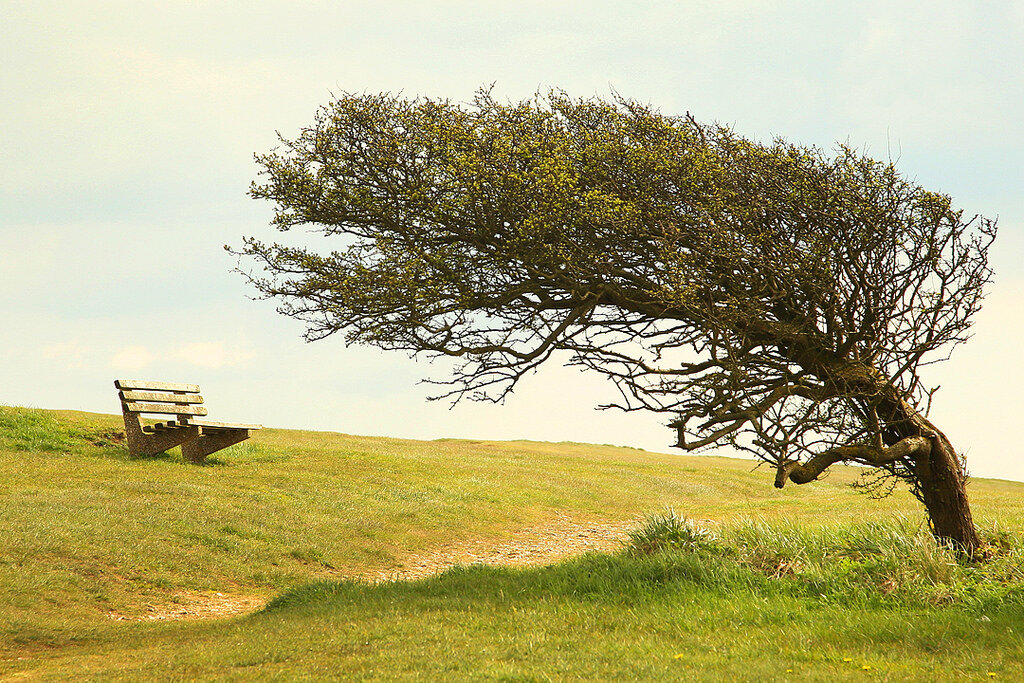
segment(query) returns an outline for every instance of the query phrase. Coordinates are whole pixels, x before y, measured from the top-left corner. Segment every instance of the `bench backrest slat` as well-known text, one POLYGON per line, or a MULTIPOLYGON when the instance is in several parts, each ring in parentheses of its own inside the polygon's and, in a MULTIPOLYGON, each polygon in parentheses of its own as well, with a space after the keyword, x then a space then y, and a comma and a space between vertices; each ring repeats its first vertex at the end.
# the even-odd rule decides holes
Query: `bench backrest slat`
POLYGON ((204 416, 208 414, 207 408, 200 406, 151 403, 142 403, 124 402, 123 404, 126 410, 130 412, 143 413, 151 413, 204 416))
POLYGON ((135 380, 116 380, 115 385, 119 390, 119 396, 125 413, 142 413, 187 416, 204 416, 208 414, 207 409, 201 405, 204 401, 200 393, 199 385, 135 380))
POLYGON ((200 404, 204 403, 202 395, 191 393, 186 393, 131 391, 120 391, 119 396, 122 401, 134 402, 141 401, 163 403, 188 404, 200 404))
POLYGON ((145 390, 168 391, 198 394, 200 390, 199 386, 194 384, 186 384, 158 382, 134 380, 115 380, 115 387, 121 390, 145 390))

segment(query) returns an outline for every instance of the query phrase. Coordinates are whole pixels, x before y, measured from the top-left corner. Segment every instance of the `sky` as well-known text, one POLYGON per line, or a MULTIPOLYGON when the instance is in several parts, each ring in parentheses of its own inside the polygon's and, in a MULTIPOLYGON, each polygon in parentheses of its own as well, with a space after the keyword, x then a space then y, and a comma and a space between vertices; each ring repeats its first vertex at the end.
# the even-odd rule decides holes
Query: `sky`
POLYGON ((996 276, 970 342, 954 352, 950 362, 925 369, 924 380, 940 387, 930 417, 967 456, 972 475, 1024 481, 1024 459, 1017 435, 1024 410, 1020 341, 1024 336, 1024 45, 1024 2, 744 2, 471 1, 277 2, 0 1, 0 404, 117 413, 116 377, 201 384, 212 419, 393 437, 507 439, 608 443, 668 452, 674 436, 659 415, 594 410, 615 391, 602 380, 554 364, 527 378, 504 405, 430 402, 423 377, 443 377, 443 367, 400 354, 344 345, 339 338, 303 343, 301 323, 276 314, 273 303, 253 300, 224 245, 239 246, 243 236, 281 239, 269 225, 273 207, 246 196, 258 170, 252 158, 312 122, 315 111, 338 92, 392 92, 468 101, 476 89, 493 83, 496 96, 514 101, 556 87, 576 96, 622 94, 670 113, 729 124, 745 136, 766 141, 776 136, 830 150, 840 140, 881 159, 893 158, 903 173, 931 190, 948 193, 966 213, 999 218, 1000 236, 991 253, 996 276))

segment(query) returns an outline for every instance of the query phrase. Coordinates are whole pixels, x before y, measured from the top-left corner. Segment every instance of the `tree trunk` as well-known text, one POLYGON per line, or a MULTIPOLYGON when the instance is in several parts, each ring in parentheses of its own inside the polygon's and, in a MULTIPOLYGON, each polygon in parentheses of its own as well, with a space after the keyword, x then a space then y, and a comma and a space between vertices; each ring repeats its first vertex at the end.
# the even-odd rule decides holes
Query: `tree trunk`
POLYGON ((894 420, 890 424, 890 438, 904 438, 908 436, 926 436, 933 442, 930 454, 925 458, 918 458, 915 463, 916 494, 926 508, 933 534, 941 541, 950 542, 971 556, 981 545, 973 520, 966 491, 967 477, 962 467, 960 459, 948 438, 925 417, 903 400, 894 396, 888 404, 894 420))
POLYGON ((966 477, 957 454, 944 434, 934 429, 933 445, 930 456, 917 464, 918 494, 927 511, 933 532, 938 539, 951 542, 972 556, 981 544, 973 520, 966 492, 966 477))
MULTIPOLYGON (((914 461, 915 494, 925 506, 933 533, 938 540, 951 543, 969 555, 973 555, 981 544, 973 520, 966 491, 967 477, 957 453, 947 437, 913 406, 908 403, 891 387, 880 387, 875 383, 876 390, 880 389, 883 397, 879 407, 887 427, 882 439, 891 444, 908 437, 927 437, 932 441, 932 447, 927 457, 917 457, 914 461)), ((880 374, 872 379, 879 383, 880 374)))
MULTIPOLYGON (((875 369, 858 365, 827 365, 820 355, 805 353, 793 356, 794 362, 808 368, 819 377, 828 378, 846 388, 863 392, 866 406, 875 405, 883 426, 882 441, 889 447, 909 437, 925 437, 933 443, 929 454, 912 457, 912 486, 915 494, 925 506, 933 533, 939 541, 949 542, 972 557, 981 544, 974 524, 966 491, 967 478, 957 454, 947 437, 913 406, 875 369)), ((779 487, 789 475, 785 468, 781 468, 776 483, 779 487)), ((817 478, 815 472, 809 479, 817 478)))

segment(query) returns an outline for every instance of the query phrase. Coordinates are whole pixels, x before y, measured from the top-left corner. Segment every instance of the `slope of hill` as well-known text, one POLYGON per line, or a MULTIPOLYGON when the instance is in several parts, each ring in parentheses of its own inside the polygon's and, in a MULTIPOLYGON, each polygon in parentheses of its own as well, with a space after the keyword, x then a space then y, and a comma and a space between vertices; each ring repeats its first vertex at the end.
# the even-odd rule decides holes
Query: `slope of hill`
MULTIPOLYGON (((870 642, 888 622, 886 643, 919 626, 912 612, 879 617, 870 599, 840 619, 833 589, 809 595, 792 559, 814 565, 806 550, 832 531, 864 521, 892 519, 912 537, 922 513, 904 491, 882 501, 871 501, 847 487, 860 473, 847 468, 816 484, 775 490, 769 473, 742 459, 664 455, 625 448, 567 443, 405 440, 270 429, 198 466, 185 465, 175 452, 155 458, 129 459, 120 441, 120 416, 0 407, 0 676, 31 673, 183 677, 301 672, 314 677, 335 670, 351 677, 436 676, 448 667, 460 677, 483 672, 487 677, 662 676, 680 663, 662 651, 682 648, 689 663, 719 661, 727 672, 785 673, 785 667, 750 668, 752 654, 797 623, 787 655, 806 649, 812 663, 825 655, 810 647, 816 627, 834 629, 821 645, 833 656, 843 639, 863 628, 854 650, 873 652, 870 642), (773 567, 730 569, 713 549, 695 566, 695 554, 643 557, 595 555, 554 567, 528 570, 459 570, 427 581, 370 586, 318 582, 401 574, 435 556, 455 560, 485 556, 470 549, 521 544, 547 530, 547 538, 598 529, 619 530, 666 506, 732 534, 731 547, 746 548, 744 517, 790 522, 802 530, 773 567), (250 610, 284 591, 286 596, 261 613, 233 620, 156 623, 168 615, 215 616, 250 610), (734 652, 721 658, 677 643, 690 630, 698 641, 734 652), (506 649, 498 660, 466 655, 491 641, 506 649), (451 660, 416 661, 440 645, 456 653, 451 660), (748 645, 731 651, 726 640, 746 628, 748 645), (680 619, 702 605, 707 608, 693 624, 680 619), (803 583, 763 582, 798 573, 803 583), (674 636, 655 643, 660 623, 674 636), (202 653, 181 646, 203 637, 202 653), (407 656, 382 650, 408 643, 407 656), (306 635, 277 639, 279 628, 306 635)), ((930 635, 905 654, 923 676, 929 648, 980 622, 994 629, 978 660, 955 660, 969 674, 994 665, 992 652, 1021 653, 1020 639, 1004 624, 1021 614, 1012 592, 999 591, 930 622, 930 635)), ((1024 524, 1024 484, 976 479, 970 489, 977 517, 988 535, 1013 547, 1024 524)), ((966 580, 965 568, 938 577, 947 587, 966 580)), ((847 671, 838 655, 820 674, 847 671)), ((940 554, 927 561, 938 566, 951 560, 940 554)), ((1004 585, 1021 580, 1008 567, 1004 585)), ((928 595, 962 595, 951 588, 928 595)), ((783 538, 778 526, 762 534, 783 538)), ((844 571, 860 571, 857 558, 844 571)))

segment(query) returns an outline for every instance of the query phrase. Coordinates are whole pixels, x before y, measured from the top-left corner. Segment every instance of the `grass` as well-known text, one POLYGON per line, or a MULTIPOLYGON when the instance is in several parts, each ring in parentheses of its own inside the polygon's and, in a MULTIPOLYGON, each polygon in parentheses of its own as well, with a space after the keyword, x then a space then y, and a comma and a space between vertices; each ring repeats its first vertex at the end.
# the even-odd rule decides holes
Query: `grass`
POLYGON ((844 468, 821 483, 779 490, 747 461, 669 456, 616 447, 525 442, 413 441, 270 429, 215 456, 206 468, 184 464, 176 452, 152 459, 129 459, 118 439, 120 417, 0 407, 0 678, 283 678, 560 680, 567 678, 822 680, 870 675, 896 680, 1024 678, 1021 580, 1024 576, 1024 484, 976 479, 970 489, 976 517, 996 550, 990 563, 967 566, 929 541, 916 504, 904 492, 877 503, 848 489, 858 472, 844 468), (343 577, 400 567, 412 557, 473 539, 506 540, 525 527, 543 524, 561 510, 587 520, 637 520, 632 547, 614 555, 592 554, 553 566, 526 570, 467 567, 420 581, 370 585, 343 577), (112 621, 110 614, 134 616, 193 591, 272 597, 266 610, 236 619, 187 622, 112 621), (688 518, 669 512, 641 519, 643 513, 670 505, 688 518))

